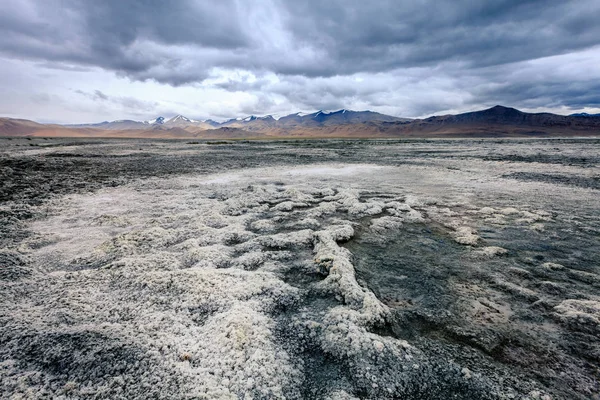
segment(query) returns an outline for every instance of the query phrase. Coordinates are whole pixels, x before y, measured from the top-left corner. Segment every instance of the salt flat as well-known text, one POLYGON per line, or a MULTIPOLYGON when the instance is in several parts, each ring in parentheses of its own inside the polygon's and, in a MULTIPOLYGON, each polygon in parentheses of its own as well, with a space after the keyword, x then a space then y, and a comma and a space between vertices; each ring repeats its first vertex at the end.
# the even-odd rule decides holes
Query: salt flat
POLYGON ((599 395, 600 329, 600 143, 599 139, 241 141, 226 143, 136 140, 0 139, 1 215, 0 268, 0 390, 6 398, 257 398, 548 399, 587 399, 599 395))

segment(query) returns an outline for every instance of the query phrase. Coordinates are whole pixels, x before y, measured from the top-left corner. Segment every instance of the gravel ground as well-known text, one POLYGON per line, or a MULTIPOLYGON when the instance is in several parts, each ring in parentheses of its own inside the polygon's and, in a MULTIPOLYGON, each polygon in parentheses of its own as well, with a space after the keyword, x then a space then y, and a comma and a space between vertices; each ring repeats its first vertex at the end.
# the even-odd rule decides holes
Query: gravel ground
POLYGON ((167 398, 462 399, 600 399, 600 140, 594 139, 196 141, 33 139, 0 138, 0 393, 2 398, 127 399, 167 398))

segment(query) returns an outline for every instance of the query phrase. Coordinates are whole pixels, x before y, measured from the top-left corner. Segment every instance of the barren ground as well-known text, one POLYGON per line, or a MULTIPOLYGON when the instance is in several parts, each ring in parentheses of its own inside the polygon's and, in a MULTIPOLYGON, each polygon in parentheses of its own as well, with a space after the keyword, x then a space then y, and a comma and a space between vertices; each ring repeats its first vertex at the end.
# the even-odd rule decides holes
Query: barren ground
POLYGON ((0 398, 189 399, 300 399, 599 399, 600 393, 600 139, 238 141, 234 142, 138 140, 0 139, 0 398))

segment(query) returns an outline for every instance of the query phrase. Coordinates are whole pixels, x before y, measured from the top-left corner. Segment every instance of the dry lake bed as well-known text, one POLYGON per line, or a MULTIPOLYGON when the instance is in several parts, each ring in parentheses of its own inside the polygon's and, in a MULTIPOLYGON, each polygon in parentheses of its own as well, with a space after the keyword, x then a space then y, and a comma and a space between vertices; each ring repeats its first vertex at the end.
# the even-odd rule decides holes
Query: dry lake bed
POLYGON ((13 399, 442 399, 599 399, 600 387, 600 139, 547 139, 203 141, 113 140, 0 138, 0 398, 13 399))

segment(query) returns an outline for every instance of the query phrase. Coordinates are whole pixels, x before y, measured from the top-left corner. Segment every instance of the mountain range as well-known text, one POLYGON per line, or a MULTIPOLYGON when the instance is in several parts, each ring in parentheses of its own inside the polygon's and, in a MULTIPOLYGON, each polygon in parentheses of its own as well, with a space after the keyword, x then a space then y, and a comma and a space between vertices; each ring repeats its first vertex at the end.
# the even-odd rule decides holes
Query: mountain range
POLYGON ((266 128, 286 128, 328 126, 352 123, 361 123, 373 121, 387 122, 408 121, 410 119, 394 117, 370 111, 354 111, 342 109, 342 110, 330 112, 320 111, 313 113, 295 113, 276 119, 272 115, 262 116, 250 116, 243 118, 230 119, 221 123, 211 120, 194 120, 181 115, 168 119, 161 117, 148 121, 120 120, 89 124, 67 125, 67 127, 80 128, 94 128, 110 130, 137 129, 146 129, 150 126, 167 128, 178 127, 186 128, 193 127, 207 130, 222 127, 238 128, 251 131, 259 131, 266 128))
POLYGON ((600 115, 576 114, 566 116, 549 113, 526 113, 510 107, 496 106, 489 109, 453 115, 434 116, 422 119, 399 118, 370 111, 353 111, 344 109, 332 112, 320 111, 312 113, 295 113, 277 119, 272 116, 251 116, 219 122, 208 120, 194 120, 181 115, 168 119, 161 117, 148 121, 120 120, 89 124, 68 125, 42 124, 27 120, 0 118, 0 136, 126 137, 151 138, 255 138, 282 137, 371 137, 375 138, 392 137, 488 137, 523 136, 600 136, 600 115))

